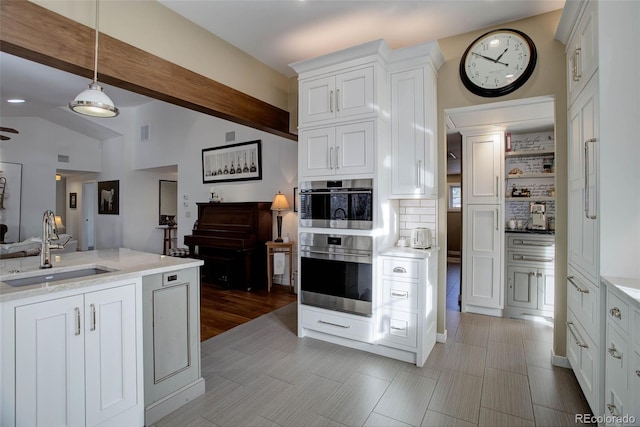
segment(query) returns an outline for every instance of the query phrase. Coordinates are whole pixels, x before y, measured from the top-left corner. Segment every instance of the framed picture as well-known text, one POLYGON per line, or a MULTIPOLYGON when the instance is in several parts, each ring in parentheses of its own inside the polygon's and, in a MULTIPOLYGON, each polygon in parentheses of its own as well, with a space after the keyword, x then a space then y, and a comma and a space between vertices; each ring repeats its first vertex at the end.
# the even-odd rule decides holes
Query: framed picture
POLYGON ((254 180, 262 180, 261 149, 261 140, 254 141, 204 149, 202 151, 202 169, 203 183, 226 182, 254 180))
POLYGON ((77 193, 74 192, 69 194, 69 208, 72 209, 76 209, 77 207, 77 193))
POLYGON ((299 203, 298 196, 298 187, 294 187, 293 192, 293 210, 294 212, 298 212, 298 207, 299 203))
POLYGON ((119 183, 118 179, 113 181, 108 181, 98 182, 98 214, 110 214, 119 215, 119 183))

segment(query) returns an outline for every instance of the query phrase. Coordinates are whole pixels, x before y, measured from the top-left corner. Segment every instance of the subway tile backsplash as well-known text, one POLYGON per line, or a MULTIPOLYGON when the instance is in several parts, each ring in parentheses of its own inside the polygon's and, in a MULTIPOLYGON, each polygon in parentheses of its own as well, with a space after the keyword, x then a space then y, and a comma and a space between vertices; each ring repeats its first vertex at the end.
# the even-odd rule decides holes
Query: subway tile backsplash
POLYGON ((438 203, 437 199, 401 199, 399 203, 399 228, 400 238, 409 238, 413 229, 420 227, 425 227, 431 229, 434 247, 437 245, 437 225, 438 219, 437 217, 438 203))

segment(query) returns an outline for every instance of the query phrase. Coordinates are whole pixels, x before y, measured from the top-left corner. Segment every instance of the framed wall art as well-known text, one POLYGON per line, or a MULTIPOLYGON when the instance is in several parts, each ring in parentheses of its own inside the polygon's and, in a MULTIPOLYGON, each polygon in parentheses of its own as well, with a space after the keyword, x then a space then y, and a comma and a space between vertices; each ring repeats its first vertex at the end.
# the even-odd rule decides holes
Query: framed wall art
POLYGON ((256 180, 262 180, 261 140, 256 140, 247 142, 204 149, 202 151, 202 169, 203 183, 226 182, 256 180))
POLYGON ((77 193, 73 192, 69 194, 69 208, 72 209, 76 209, 77 207, 77 193))
POLYGON ((113 181, 106 181, 98 182, 98 214, 108 214, 119 215, 119 183, 118 179, 113 181))

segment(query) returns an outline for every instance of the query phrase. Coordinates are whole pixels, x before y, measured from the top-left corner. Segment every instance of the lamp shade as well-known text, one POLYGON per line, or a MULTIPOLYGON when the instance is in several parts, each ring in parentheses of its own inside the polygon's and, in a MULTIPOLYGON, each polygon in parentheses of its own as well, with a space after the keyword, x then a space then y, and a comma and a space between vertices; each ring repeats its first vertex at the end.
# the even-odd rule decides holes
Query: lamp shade
POLYGON ((96 82, 92 82, 87 89, 78 94, 74 100, 69 105, 70 109, 80 114, 96 117, 114 117, 118 115, 119 111, 115 106, 113 102, 104 92, 102 87, 96 82))
POLYGON ((288 204, 287 200, 285 196, 279 192, 275 196, 273 202, 271 206, 271 210, 275 210, 280 211, 285 210, 289 210, 290 208, 288 204))
POLYGON ((57 231, 61 233, 64 233, 66 230, 66 228, 62 222, 61 216, 57 216, 56 214, 55 218, 55 222, 57 231))

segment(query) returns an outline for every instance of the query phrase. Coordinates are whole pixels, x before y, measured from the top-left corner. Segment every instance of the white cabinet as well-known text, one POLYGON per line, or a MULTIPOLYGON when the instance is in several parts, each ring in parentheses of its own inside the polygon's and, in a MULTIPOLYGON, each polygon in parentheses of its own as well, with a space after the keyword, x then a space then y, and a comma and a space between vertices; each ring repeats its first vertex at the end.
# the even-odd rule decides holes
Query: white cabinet
POLYGON ((375 126, 373 121, 368 121, 302 131, 300 135, 300 146, 299 159, 301 178, 339 175, 344 176, 352 175, 373 174, 375 166, 374 152, 375 146, 375 126))
POLYGON ((586 332, 570 308, 567 312, 567 357, 587 401, 592 408, 597 406, 600 398, 601 376, 602 368, 600 364, 601 358, 599 352, 599 348, 596 343, 586 332))
POLYGON ((571 105, 575 99, 598 68, 598 34, 597 11, 597 1, 592 1, 588 3, 580 21, 567 45, 566 52, 567 74, 568 105, 571 105))
POLYGON ((481 313, 499 315, 497 311, 485 311, 481 309, 503 309, 502 291, 503 273, 503 224, 500 205, 464 205, 463 216, 463 229, 467 231, 463 235, 463 262, 462 279, 464 288, 463 293, 463 311, 473 311, 481 313))
POLYGON ((514 307, 525 308, 542 312, 553 313, 554 288, 554 277, 553 270, 516 266, 511 266, 507 268, 507 306, 514 307))
POLYGON ((138 362, 142 358, 136 291, 138 284, 129 282, 105 289, 15 307, 15 420, 14 425, 65 425, 92 426, 107 422, 117 425, 142 425, 142 411, 138 410, 142 397, 141 374, 138 362))
POLYGON ((324 122, 342 118, 350 118, 374 113, 375 102, 374 65, 352 70, 342 71, 332 75, 306 79, 301 79, 299 91, 300 119, 300 127, 319 124, 324 122))
POLYGON ((503 203, 504 193, 502 189, 504 163, 503 150, 503 133, 485 133, 484 134, 470 135, 463 134, 463 163, 464 167, 463 180, 463 203, 472 204, 503 203))
POLYGON ((204 393, 204 381, 201 376, 200 353, 200 290, 199 269, 196 267, 143 277, 143 317, 144 343, 145 423, 149 425, 198 396, 204 393))
POLYGON ((381 256, 380 260, 382 268, 382 285, 381 308, 379 318, 379 328, 380 338, 377 344, 384 346, 411 353, 418 367, 422 367, 436 342, 437 320, 436 315, 437 293, 436 271, 437 267, 437 252, 432 251, 427 258, 412 258, 400 256, 381 256))
POLYGON ((391 73, 391 197, 403 198, 432 197, 437 196, 436 142, 435 135, 436 113, 435 103, 436 99, 435 78, 434 73, 428 65, 415 68, 391 73))

